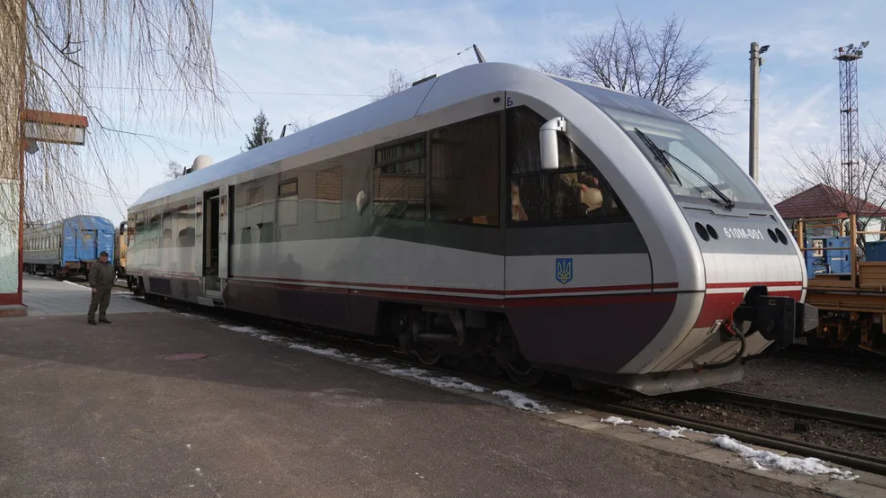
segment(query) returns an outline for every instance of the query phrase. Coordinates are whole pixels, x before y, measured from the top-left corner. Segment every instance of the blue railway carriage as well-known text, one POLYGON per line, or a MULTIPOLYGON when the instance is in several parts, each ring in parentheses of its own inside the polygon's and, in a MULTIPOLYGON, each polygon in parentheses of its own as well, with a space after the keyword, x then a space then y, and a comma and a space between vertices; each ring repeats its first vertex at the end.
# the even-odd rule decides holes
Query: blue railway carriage
POLYGON ((389 336, 429 365, 448 357, 482 357, 498 366, 518 384, 534 384, 548 372, 569 376, 578 383, 599 382, 651 394, 700 388, 740 380, 743 357, 792 343, 795 335, 815 328, 816 310, 804 304, 807 280, 802 256, 785 223, 749 177, 721 149, 688 122, 647 100, 507 64, 484 62, 419 82, 405 91, 215 164, 200 158, 186 175, 148 190, 129 208, 127 270, 135 293, 227 308, 358 334, 389 336))
POLYGON ((100 252, 105 251, 109 254, 109 258, 113 263, 115 226, 107 219, 95 216, 75 216, 56 222, 26 228, 24 236, 24 271, 31 274, 43 273, 60 279, 73 275, 86 275, 92 263, 97 260, 100 252))

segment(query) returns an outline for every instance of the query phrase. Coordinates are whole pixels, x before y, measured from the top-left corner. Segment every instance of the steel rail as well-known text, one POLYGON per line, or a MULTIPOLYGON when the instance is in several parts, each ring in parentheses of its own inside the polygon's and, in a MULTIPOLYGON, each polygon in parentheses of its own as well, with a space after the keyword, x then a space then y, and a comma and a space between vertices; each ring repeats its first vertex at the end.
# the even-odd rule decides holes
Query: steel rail
POLYGON ((864 455, 772 435, 758 433, 743 429, 650 409, 629 406, 619 403, 598 402, 571 395, 554 394, 531 390, 536 394, 597 410, 674 426, 679 426, 716 435, 726 435, 747 444, 751 444, 788 452, 805 457, 812 457, 836 464, 847 466, 853 469, 886 475, 886 459, 864 455))
POLYGON ((785 414, 811 419, 828 421, 878 431, 886 431, 886 417, 864 412, 836 408, 823 405, 778 398, 731 390, 710 388, 688 393, 686 397, 698 397, 711 401, 718 401, 761 409, 770 410, 785 414))

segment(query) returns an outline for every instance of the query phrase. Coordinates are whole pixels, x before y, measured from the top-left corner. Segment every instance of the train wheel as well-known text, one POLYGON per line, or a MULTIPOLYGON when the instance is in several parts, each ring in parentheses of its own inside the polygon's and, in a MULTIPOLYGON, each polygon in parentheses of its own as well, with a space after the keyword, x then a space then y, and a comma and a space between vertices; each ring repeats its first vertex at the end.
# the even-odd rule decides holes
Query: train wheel
POLYGON ((493 354, 499 367, 503 369, 512 381, 522 387, 530 387, 536 385, 546 376, 544 371, 534 367, 527 361, 521 352, 516 338, 508 323, 502 323, 502 328, 497 339, 497 345, 493 354))
POLYGON ((418 359, 421 363, 425 365, 430 366, 436 365, 440 361, 443 356, 441 352, 430 349, 425 347, 419 346, 418 348, 411 351, 418 359))
POLYGON ((531 387, 536 385, 544 378, 545 372, 537 368, 533 367, 521 356, 517 358, 511 359, 506 363, 505 370, 511 380, 515 383, 522 387, 531 387))

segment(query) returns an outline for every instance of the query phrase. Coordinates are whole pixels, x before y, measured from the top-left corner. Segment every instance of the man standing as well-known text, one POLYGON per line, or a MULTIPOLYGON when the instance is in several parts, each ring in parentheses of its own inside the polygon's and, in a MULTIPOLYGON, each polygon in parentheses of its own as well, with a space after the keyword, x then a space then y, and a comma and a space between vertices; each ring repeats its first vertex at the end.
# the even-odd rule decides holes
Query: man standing
POLYGON ((99 322, 106 323, 111 323, 106 317, 106 311, 109 305, 112 288, 114 284, 115 278, 114 266, 108 260, 108 252, 102 251, 99 257, 99 261, 94 262, 91 267, 89 272, 88 279, 92 292, 92 297, 88 313, 88 324, 97 325, 95 318, 95 314, 97 307, 99 310, 99 322))

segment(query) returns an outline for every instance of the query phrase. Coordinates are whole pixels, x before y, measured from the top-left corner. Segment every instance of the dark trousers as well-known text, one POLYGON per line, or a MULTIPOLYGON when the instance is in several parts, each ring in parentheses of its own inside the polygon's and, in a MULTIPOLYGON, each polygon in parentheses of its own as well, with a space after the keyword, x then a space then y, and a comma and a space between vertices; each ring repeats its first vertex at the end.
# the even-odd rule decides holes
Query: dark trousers
POLYGON ((88 317, 90 320, 94 320, 96 310, 99 309, 99 317, 103 320, 106 316, 106 311, 109 306, 111 294, 111 287, 97 287, 93 293, 88 313, 88 317))

